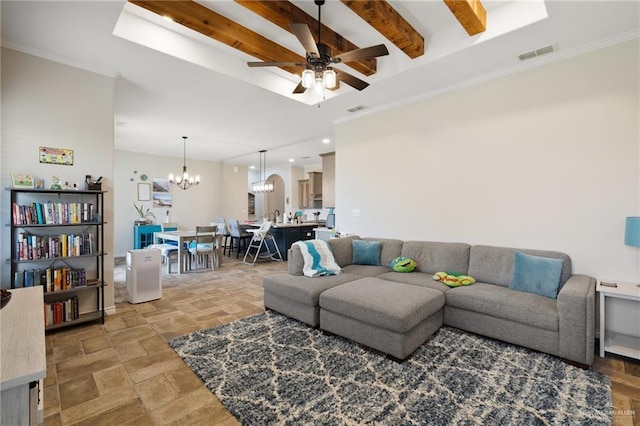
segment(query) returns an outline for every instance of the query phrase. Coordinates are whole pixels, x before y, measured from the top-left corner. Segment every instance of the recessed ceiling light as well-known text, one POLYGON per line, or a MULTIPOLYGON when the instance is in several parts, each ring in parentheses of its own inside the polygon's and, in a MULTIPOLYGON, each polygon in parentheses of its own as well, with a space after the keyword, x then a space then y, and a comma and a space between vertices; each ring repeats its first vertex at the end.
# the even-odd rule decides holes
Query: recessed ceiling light
POLYGON ((257 168, 256 167, 252 165, 248 168, 253 169, 257 168))
POLYGON ((331 143, 330 142, 330 139, 328 138, 324 138, 322 141, 322 143, 327 144, 331 143))
POLYGON ((294 162, 294 160, 295 159, 291 158, 287 161, 292 162, 294 162))

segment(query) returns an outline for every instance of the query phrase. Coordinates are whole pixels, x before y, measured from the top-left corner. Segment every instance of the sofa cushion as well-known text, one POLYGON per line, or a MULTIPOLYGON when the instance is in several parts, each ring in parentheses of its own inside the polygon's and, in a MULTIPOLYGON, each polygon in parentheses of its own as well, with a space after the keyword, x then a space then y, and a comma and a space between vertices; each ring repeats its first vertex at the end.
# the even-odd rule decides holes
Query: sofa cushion
POLYGON ((354 240, 352 241, 353 257, 352 264, 357 265, 367 265, 380 266, 380 255, 381 245, 380 241, 354 240))
POLYGON ((358 275, 362 277, 373 277, 389 272, 390 268, 385 266, 357 265, 346 265, 348 266, 343 267, 343 271, 352 274, 358 275))
POLYGON ((453 288, 445 293, 447 307, 451 306, 500 318, 549 330, 554 332, 559 330, 559 317, 556 300, 530 293, 523 292, 492 284, 478 282, 471 286, 453 288))
POLYGON ((318 306, 319 296, 322 292, 328 289, 361 278, 358 276, 344 272, 343 274, 330 276, 323 276, 321 279, 302 276, 293 276, 289 274, 276 274, 265 277, 263 281, 263 287, 265 291, 271 292, 285 298, 293 300, 297 302, 311 306, 318 306))
POLYGON ((353 254, 352 241, 360 238, 357 236, 352 236, 348 237, 331 239, 327 242, 331 248, 335 258, 336 262, 342 267, 346 266, 351 264, 353 259, 353 254))
POLYGON ((320 308, 358 320, 365 323, 402 333, 406 333, 425 319, 444 307, 445 299, 442 293, 435 290, 381 280, 373 277, 367 277, 343 285, 331 288, 320 295, 320 308))
POLYGON ((525 254, 516 250, 515 256, 514 273, 513 278, 509 286, 510 289, 522 291, 536 294, 556 300, 563 262, 563 260, 525 254))
POLYGON ((518 251, 527 254, 557 259, 563 259, 563 264, 559 289, 567 280, 571 275, 571 260, 568 255, 560 252, 544 250, 521 249, 480 245, 474 245, 471 249, 470 254, 468 275, 473 276, 479 282, 490 283, 508 287, 512 280, 515 261, 515 252, 518 251))
POLYGON ((439 271, 447 271, 454 272, 458 274, 467 274, 470 245, 465 243, 434 242, 420 241, 408 241, 403 244, 400 256, 409 257, 415 260, 417 264, 417 271, 433 274, 439 271))
POLYGON ((381 244, 380 261, 380 265, 387 267, 390 267, 391 262, 397 257, 401 255, 401 251, 404 243, 402 240, 395 239, 379 238, 360 238, 366 241, 379 241, 381 244))
POLYGON ((414 285, 438 290, 444 292, 448 291, 451 288, 439 282, 433 280, 431 274, 420 272, 414 272, 409 274, 392 271, 376 276, 378 278, 395 282, 414 285))

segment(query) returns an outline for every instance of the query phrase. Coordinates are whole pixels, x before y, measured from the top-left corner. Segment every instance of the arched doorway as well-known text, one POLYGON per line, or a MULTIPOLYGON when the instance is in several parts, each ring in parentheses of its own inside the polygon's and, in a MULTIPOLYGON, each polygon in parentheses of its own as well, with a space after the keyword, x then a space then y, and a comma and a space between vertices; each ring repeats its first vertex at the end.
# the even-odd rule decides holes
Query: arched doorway
POLYGON ((276 174, 269 175, 267 180, 274 182, 274 191, 265 194, 264 212, 263 216, 275 222, 274 214, 277 210, 280 214, 280 221, 282 221, 285 213, 285 184, 283 178, 276 174))

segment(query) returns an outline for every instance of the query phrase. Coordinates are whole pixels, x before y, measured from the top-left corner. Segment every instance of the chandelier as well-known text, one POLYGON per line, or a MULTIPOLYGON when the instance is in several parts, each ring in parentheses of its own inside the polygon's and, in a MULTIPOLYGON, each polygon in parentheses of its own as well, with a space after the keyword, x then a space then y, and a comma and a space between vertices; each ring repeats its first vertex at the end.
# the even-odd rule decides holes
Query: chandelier
POLYGON ((169 182, 180 188, 184 190, 189 189, 191 186, 200 184, 200 178, 199 174, 194 177, 189 175, 187 171, 186 160, 186 143, 187 137, 183 135, 183 168, 182 173, 178 175, 174 178, 173 174, 169 174, 169 182))
POLYGON ((252 192, 256 193, 273 192, 274 190, 274 183, 266 180, 266 150, 260 150, 260 164, 259 175, 260 181, 252 183, 252 192))

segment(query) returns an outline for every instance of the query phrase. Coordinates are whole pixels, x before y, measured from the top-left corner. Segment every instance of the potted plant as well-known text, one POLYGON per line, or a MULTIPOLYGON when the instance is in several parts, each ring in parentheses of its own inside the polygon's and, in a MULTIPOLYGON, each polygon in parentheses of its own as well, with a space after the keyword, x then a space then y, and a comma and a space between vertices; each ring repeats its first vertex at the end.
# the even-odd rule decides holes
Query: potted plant
POLYGON ((145 208, 142 204, 138 206, 134 203, 133 203, 136 210, 139 215, 139 219, 135 220, 136 225, 144 225, 149 223, 153 223, 153 219, 156 219, 155 213, 151 211, 150 208, 145 208))

